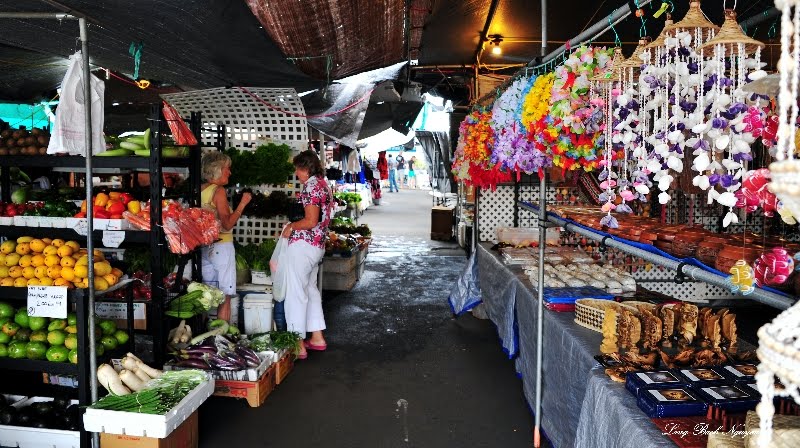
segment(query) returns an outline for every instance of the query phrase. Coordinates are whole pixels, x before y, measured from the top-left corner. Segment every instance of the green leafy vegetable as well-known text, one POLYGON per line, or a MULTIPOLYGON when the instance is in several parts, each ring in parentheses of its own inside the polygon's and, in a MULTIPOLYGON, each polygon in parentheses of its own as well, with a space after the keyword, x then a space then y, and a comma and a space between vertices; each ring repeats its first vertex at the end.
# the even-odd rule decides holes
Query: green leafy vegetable
POLYGON ((255 150, 238 150, 234 148, 230 148, 224 152, 231 158, 231 175, 228 183, 243 185, 285 184, 294 171, 294 167, 290 161, 292 151, 288 145, 269 144, 258 146, 255 150))

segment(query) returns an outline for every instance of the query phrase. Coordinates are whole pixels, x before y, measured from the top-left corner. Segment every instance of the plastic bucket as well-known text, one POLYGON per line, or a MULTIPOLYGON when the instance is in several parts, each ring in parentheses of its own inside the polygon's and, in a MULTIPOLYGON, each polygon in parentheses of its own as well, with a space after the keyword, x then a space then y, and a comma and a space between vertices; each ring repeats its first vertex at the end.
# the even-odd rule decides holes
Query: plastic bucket
POLYGON ((253 294, 246 294, 243 299, 244 325, 244 330, 245 334, 250 334, 261 333, 271 331, 273 319, 273 299, 272 294, 263 294, 255 293, 253 294))

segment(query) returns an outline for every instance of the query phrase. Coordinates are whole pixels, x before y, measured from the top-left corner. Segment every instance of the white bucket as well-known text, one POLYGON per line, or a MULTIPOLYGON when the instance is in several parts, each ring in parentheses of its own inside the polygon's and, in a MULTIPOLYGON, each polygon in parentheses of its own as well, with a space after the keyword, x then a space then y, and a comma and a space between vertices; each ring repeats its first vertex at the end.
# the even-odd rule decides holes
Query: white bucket
POLYGON ((251 293, 244 296, 243 300, 244 322, 244 334, 253 334, 271 331, 273 323, 273 296, 269 293, 251 293))
POLYGON ((230 324, 239 327, 239 307, 240 299, 238 295, 235 295, 230 298, 230 307, 231 313, 230 324))

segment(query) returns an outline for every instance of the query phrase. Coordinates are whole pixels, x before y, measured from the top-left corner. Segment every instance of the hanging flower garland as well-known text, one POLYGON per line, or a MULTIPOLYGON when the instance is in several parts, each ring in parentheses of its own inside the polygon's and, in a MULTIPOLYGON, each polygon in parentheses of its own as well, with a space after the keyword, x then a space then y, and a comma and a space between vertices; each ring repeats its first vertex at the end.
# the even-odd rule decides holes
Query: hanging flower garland
POLYGON ((452 169, 455 177, 467 184, 482 188, 496 188, 498 183, 510 181, 510 174, 501 170, 501 167, 490 162, 491 152, 494 145, 494 132, 491 125, 492 113, 476 109, 469 114, 461 124, 459 128, 459 139, 455 153, 452 169))
POLYGON ((590 102, 590 78, 598 74, 609 63, 611 56, 611 50, 581 46, 555 71, 555 79, 551 95, 551 119, 547 120, 547 137, 557 136, 551 143, 549 149, 554 165, 566 170, 581 168, 590 171, 597 168, 601 162, 598 156, 598 140, 602 132, 603 112, 601 108, 593 107, 590 102))
POLYGON ((495 101, 492 111, 492 125, 495 136, 495 141, 490 161, 508 171, 523 171, 530 173, 538 171, 545 162, 543 157, 535 157, 536 150, 533 142, 529 142, 526 137, 527 133, 520 120, 519 112, 525 89, 530 85, 529 78, 521 78, 516 81, 495 101))

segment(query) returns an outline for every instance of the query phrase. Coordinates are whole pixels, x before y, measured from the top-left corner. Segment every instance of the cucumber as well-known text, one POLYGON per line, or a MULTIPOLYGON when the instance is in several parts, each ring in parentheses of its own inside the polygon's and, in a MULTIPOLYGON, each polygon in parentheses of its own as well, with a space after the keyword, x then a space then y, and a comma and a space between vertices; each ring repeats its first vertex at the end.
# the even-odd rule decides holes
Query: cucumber
POLYGON ((146 150, 146 148, 142 145, 128 141, 125 141, 120 143, 120 147, 126 149, 135 151, 140 150, 146 150))
POLYGON ((108 150, 98 154, 95 156, 110 157, 115 157, 128 156, 133 153, 130 150, 122 148, 113 148, 115 149, 108 150))
POLYGON ((139 149, 134 151, 135 155, 138 156, 149 157, 150 155, 150 150, 148 149, 139 149))

